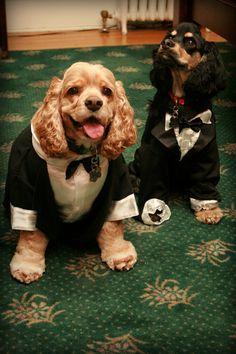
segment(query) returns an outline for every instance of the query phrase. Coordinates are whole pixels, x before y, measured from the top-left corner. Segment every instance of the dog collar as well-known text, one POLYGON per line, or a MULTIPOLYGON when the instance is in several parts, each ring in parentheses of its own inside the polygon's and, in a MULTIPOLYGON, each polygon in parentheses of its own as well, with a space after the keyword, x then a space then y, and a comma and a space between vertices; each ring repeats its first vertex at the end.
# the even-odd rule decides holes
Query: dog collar
POLYGON ((91 147, 86 147, 83 145, 77 146, 74 141, 68 138, 67 137, 67 142, 69 149, 70 150, 80 155, 88 154, 91 153, 91 147))
POLYGON ((80 164, 83 163, 85 169, 90 176, 90 181, 92 182, 96 182, 98 178, 102 177, 101 176, 101 172, 100 161, 98 153, 96 147, 91 147, 87 150, 89 151, 91 155, 87 157, 80 160, 75 160, 71 161, 67 167, 66 172, 66 179, 69 179, 74 173, 80 164))
POLYGON ((179 97, 175 96, 170 90, 169 95, 173 103, 177 106, 182 106, 185 104, 185 100, 184 97, 179 97))

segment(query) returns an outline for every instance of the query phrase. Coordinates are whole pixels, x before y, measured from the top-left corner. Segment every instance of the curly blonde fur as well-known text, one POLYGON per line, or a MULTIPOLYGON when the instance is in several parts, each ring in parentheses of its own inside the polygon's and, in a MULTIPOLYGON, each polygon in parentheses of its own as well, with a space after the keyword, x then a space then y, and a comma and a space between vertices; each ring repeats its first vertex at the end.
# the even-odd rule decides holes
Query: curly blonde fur
MULTIPOLYGON (((53 78, 43 103, 32 119, 33 130, 39 141, 42 150, 49 158, 78 158, 73 154, 81 154, 81 146, 85 147, 86 155, 89 149, 91 154, 96 151, 110 160, 118 157, 126 147, 135 143, 136 133, 133 116, 133 111, 128 101, 122 83, 116 80, 111 71, 100 65, 79 62, 74 64, 66 70, 63 79, 53 78)), ((12 259, 10 266, 12 276, 19 281, 25 283, 30 283, 41 278, 45 270, 45 253, 48 242, 47 234, 37 229, 33 231, 20 230, 20 236, 15 254, 12 259)), ((111 269, 128 270, 132 268, 137 260, 137 253, 131 242, 124 240, 122 221, 117 220, 111 221, 106 220, 98 236, 98 243, 101 250, 101 258, 111 269)))
POLYGON ((43 104, 36 113, 33 118, 33 123, 35 131, 39 139, 42 148, 46 155, 53 157, 61 157, 66 155, 69 151, 59 111, 60 102, 59 98, 61 89, 61 81, 56 77, 52 79, 49 89, 45 98, 43 104))
POLYGON ((99 152, 110 160, 118 157, 125 148, 135 143, 136 139, 136 131, 133 117, 134 113, 128 101, 121 81, 116 81, 114 76, 111 71, 101 65, 79 62, 74 64, 65 71, 63 80, 56 78, 53 79, 43 103, 34 116, 32 121, 34 129, 45 154, 51 157, 65 157, 69 154, 68 139, 73 141, 76 146, 97 146, 99 152), (96 138, 87 135, 83 128, 83 126, 89 119, 104 128, 104 134, 96 138), (92 101, 92 105, 86 104, 92 101), (96 105, 98 101, 100 105, 96 105))
POLYGON ((117 99, 117 108, 115 116, 109 132, 108 136, 103 143, 101 149, 101 153, 109 159, 114 159, 123 152, 123 150, 129 146, 134 144, 136 140, 136 130, 133 121, 133 110, 129 104, 121 81, 116 81, 117 99))

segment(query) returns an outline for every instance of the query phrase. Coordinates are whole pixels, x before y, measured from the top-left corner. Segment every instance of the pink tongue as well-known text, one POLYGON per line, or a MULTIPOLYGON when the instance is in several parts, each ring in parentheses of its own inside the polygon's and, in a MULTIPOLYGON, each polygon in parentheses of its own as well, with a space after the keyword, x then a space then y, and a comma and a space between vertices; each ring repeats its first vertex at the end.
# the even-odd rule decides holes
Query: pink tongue
POLYGON ((87 123, 83 125, 83 128, 88 137, 90 137, 92 139, 97 139, 102 137, 104 133, 104 128, 101 124, 95 123, 87 123))

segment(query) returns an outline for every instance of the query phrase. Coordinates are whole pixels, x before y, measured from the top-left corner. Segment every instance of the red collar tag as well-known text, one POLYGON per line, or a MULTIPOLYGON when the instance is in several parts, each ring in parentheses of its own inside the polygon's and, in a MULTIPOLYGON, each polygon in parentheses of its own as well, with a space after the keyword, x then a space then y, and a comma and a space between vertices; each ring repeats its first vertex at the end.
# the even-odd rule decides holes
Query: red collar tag
POLYGON ((179 106, 183 106, 185 103, 185 99, 182 97, 180 97, 174 96, 172 92, 170 90, 169 94, 172 101, 175 105, 179 106))

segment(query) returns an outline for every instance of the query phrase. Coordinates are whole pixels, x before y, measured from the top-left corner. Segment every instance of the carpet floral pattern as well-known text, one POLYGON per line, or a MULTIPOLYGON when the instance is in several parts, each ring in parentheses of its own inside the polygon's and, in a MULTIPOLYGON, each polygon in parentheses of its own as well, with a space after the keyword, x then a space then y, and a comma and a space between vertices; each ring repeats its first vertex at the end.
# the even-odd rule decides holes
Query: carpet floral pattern
MULTIPOLYGON (((137 265, 130 272, 113 272, 102 263, 97 249, 77 249, 69 244, 50 244, 46 254, 47 268, 44 277, 39 281, 29 285, 21 284, 12 279, 9 272, 9 263, 14 252, 18 234, 10 229, 2 208, 0 212, 0 256, 1 262, 0 285, 0 353, 18 354, 79 353, 93 354, 97 353, 188 354, 227 354, 236 352, 236 152, 236 49, 227 43, 218 43, 228 74, 228 88, 213 100, 217 121, 217 134, 221 163, 221 179, 219 187, 222 198, 223 219, 219 225, 202 225, 195 220, 186 200, 177 196, 171 202, 172 216, 169 221, 158 227, 146 226, 132 219, 125 220, 126 237, 134 243, 139 257, 137 265)), ((2 201, 9 155, 13 140, 29 122, 32 116, 41 103, 52 77, 61 77, 68 66, 77 61, 85 61, 103 64, 113 71, 117 78, 123 81, 129 99, 134 109, 138 135, 138 143, 125 152, 126 161, 130 161, 139 142, 144 128, 148 102, 155 93, 148 78, 152 62, 152 49, 156 46, 134 46, 11 52, 9 59, 0 61, 0 124, 1 128, 0 145, 1 168, 0 173, 0 190, 2 201)))

